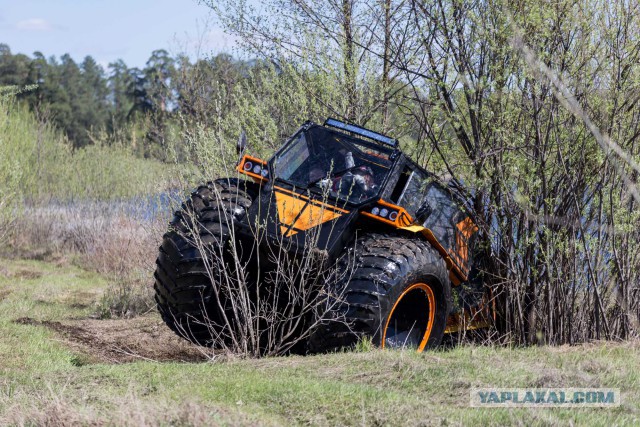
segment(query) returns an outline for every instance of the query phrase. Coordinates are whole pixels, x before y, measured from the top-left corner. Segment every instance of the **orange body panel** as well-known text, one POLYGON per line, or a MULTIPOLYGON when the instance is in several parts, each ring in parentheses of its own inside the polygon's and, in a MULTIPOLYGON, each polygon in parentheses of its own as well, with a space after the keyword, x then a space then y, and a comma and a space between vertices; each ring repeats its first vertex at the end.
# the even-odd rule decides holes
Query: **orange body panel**
POLYGON ((320 202, 298 194, 280 187, 275 187, 275 195, 279 222, 280 222, 280 231, 286 237, 292 236, 300 231, 304 231, 340 217, 343 213, 349 213, 349 211, 339 208, 330 204, 320 202))
MULTIPOLYGON (((467 264, 468 258, 468 243, 471 236, 478 231, 478 226, 468 217, 456 224, 457 231, 456 234, 456 240, 457 252, 451 251, 449 252, 453 258, 457 261, 457 264, 463 268, 467 264)), ((469 272, 465 271, 465 276, 469 272)))
POLYGON ((257 182, 264 182, 269 180, 265 177, 255 173, 251 171, 244 170, 244 165, 247 161, 251 161, 255 164, 259 164, 263 167, 267 166, 267 162, 258 158, 247 155, 244 155, 238 165, 236 169, 239 173, 249 176, 257 182))
POLYGON ((472 330, 490 327, 495 320, 495 309, 490 306, 481 305, 480 307, 469 310, 471 311, 466 310, 462 313, 458 314, 454 314, 448 317, 445 333, 451 333, 463 330, 472 330))
POLYGON ((413 219, 407 212, 404 208, 390 203, 381 199, 376 202, 378 206, 379 205, 398 212, 398 216, 396 217, 395 221, 375 215, 369 212, 363 211, 360 213, 365 216, 399 228, 401 227, 408 226, 413 223, 413 219))
POLYGON ((281 233, 287 237, 294 235, 299 231, 307 230, 337 218, 342 215, 339 211, 334 210, 329 207, 331 205, 312 203, 299 197, 293 196, 276 190, 275 194, 281 233))

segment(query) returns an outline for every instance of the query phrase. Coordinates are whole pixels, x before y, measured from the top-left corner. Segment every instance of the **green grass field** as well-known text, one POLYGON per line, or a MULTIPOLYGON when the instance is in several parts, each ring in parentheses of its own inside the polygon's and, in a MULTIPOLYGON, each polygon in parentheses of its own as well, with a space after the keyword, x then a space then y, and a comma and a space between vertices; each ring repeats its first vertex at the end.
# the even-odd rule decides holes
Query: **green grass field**
POLYGON ((466 345, 423 354, 377 350, 304 357, 290 357, 244 360, 211 354, 172 335, 154 312, 131 319, 98 320, 94 315, 101 294, 110 284, 106 278, 78 268, 63 259, 46 262, 2 259, 0 265, 0 425, 278 425, 301 424, 324 425, 570 425, 632 425, 640 422, 640 343, 595 343, 573 347, 496 348, 466 345), (469 407, 469 390, 473 387, 608 387, 621 389, 622 406, 610 409, 478 409, 469 407))

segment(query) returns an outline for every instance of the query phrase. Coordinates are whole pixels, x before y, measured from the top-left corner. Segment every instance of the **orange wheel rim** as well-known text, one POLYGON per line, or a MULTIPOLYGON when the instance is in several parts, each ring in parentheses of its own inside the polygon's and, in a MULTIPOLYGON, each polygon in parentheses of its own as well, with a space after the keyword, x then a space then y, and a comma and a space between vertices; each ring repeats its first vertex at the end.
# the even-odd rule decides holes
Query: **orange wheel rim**
POLYGON ((424 349, 430 337, 434 321, 436 308, 435 300, 435 296, 431 287, 424 283, 416 283, 406 288, 394 304, 385 323, 385 324, 382 334, 381 347, 385 349, 385 344, 387 332, 390 323, 395 311, 399 304, 408 293, 419 289, 425 293, 428 304, 428 319, 425 331, 417 348, 417 352, 422 352, 424 349))

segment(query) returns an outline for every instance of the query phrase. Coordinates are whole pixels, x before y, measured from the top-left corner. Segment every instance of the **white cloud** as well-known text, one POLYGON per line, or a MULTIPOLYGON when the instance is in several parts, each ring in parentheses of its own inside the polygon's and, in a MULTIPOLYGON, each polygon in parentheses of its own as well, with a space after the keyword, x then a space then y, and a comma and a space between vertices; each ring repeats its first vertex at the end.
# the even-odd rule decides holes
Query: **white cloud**
POLYGON ((17 23, 16 26, 17 29, 27 31, 51 31, 55 28, 52 24, 45 20, 40 18, 30 18, 32 19, 23 20, 17 23))

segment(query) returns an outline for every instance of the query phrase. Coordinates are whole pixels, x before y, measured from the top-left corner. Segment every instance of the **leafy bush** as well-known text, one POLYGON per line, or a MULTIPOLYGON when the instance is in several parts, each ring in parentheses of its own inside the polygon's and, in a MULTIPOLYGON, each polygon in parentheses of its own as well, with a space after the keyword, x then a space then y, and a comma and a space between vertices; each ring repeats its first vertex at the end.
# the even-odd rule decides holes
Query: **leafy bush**
POLYGON ((0 89, 0 239, 9 238, 10 246, 3 251, 29 257, 41 257, 53 254, 72 254, 75 260, 85 268, 105 274, 116 285, 107 291, 99 305, 101 316, 129 316, 148 311, 153 305, 150 283, 157 242, 161 232, 155 228, 160 219, 153 210, 159 202, 150 198, 169 187, 173 168, 156 161, 136 157, 132 149, 117 141, 108 141, 103 135, 93 135, 94 145, 74 150, 63 135, 47 122, 40 120, 23 105, 15 101, 16 88, 0 89))
POLYGON ((0 91, 0 184, 0 194, 5 205, 27 202, 35 204, 50 200, 108 200, 155 193, 167 187, 173 170, 160 162, 136 157, 131 149, 116 141, 109 141, 100 136, 93 137, 95 144, 82 149, 74 150, 63 135, 50 124, 35 117, 26 106, 14 101, 16 90, 6 88, 0 91))

